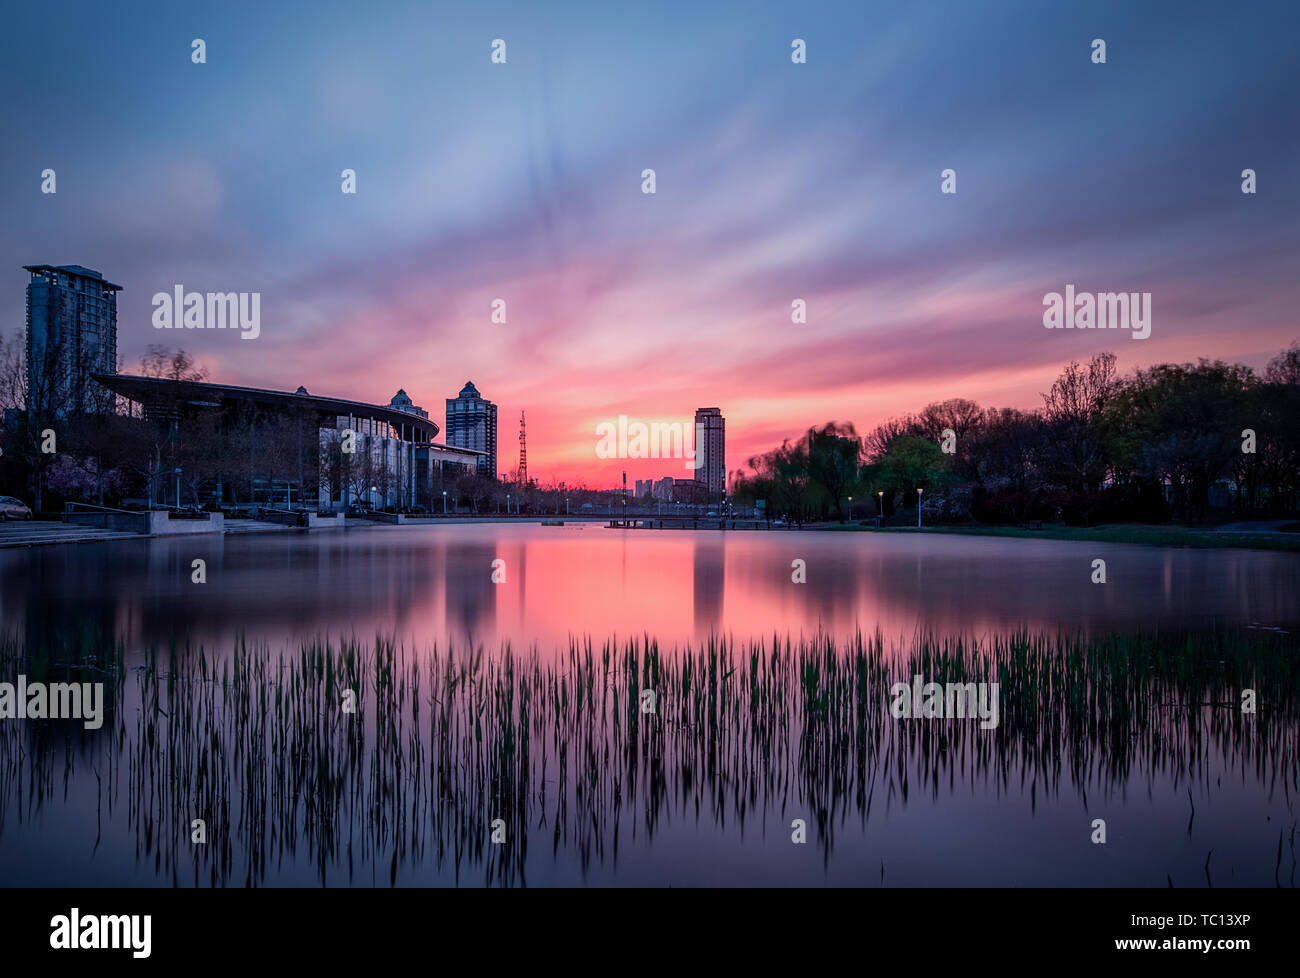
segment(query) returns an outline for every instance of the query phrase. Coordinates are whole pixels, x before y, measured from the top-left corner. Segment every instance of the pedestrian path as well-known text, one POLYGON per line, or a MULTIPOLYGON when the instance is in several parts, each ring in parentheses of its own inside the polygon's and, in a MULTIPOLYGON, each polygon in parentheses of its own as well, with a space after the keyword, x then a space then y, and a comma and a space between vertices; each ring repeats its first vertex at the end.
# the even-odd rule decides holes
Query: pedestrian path
POLYGON ((227 534, 297 530, 301 528, 275 522, 249 519, 226 520, 223 531, 227 534))
POLYGON ((87 542, 134 538, 139 538, 139 534, 49 521, 0 521, 0 548, 87 542))

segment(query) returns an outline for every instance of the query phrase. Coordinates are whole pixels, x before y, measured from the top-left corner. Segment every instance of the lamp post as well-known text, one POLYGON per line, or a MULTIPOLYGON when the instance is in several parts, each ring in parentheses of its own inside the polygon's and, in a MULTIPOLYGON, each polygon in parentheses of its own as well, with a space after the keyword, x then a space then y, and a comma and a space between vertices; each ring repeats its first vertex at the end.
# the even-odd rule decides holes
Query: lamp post
POLYGON ((883 527, 883 490, 878 492, 878 526, 883 527))
POLYGON ((851 495, 847 497, 849 505, 848 508, 848 519, 850 523, 852 520, 852 502, 853 498, 851 495))
POLYGON ((917 503, 918 504, 917 525, 918 529, 922 528, 921 502, 922 498, 923 488, 917 487, 918 498, 917 503))
POLYGON ((181 499, 180 478, 182 471, 180 467, 173 469, 176 476, 176 507, 179 511, 181 504, 181 499))
POLYGON ((442 497, 444 505, 444 515, 446 515, 448 511, 447 506, 447 494, 446 490, 442 490, 442 497))

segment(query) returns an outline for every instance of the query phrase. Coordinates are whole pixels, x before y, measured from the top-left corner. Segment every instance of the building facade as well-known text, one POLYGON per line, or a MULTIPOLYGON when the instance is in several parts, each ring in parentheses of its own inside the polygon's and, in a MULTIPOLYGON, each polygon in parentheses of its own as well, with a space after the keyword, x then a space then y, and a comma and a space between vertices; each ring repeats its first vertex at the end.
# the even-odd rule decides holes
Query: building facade
POLYGON ((706 488, 703 482, 695 480, 676 480, 671 489, 671 502, 687 505, 701 505, 708 502, 706 488))
POLYGON ((455 399, 446 399, 446 417, 445 436, 447 445, 485 453, 480 459, 480 471, 494 479, 497 477, 497 405, 483 398, 471 381, 467 382, 455 399))
POLYGON ((116 294, 122 287, 105 280, 100 272, 77 265, 60 266, 32 265, 23 267, 32 274, 26 292, 26 338, 28 410, 42 418, 111 411, 113 401, 107 390, 93 379, 92 374, 114 374, 117 370, 117 323, 116 294))
POLYGON ((695 414, 696 460, 700 463, 695 475, 695 481, 700 484, 707 500, 711 502, 721 500, 725 493, 726 483, 725 443, 725 421, 718 407, 698 408, 695 414))
POLYGON ((301 386, 292 392, 117 374, 100 375, 95 379, 128 401, 142 405, 143 417, 175 432, 169 444, 182 450, 161 459, 164 477, 150 481, 149 500, 160 505, 180 505, 180 481, 185 479, 187 500, 197 505, 244 508, 314 508, 324 511, 357 506, 365 509, 441 512, 456 501, 455 484, 460 476, 480 464, 481 453, 437 444, 438 426, 415 410, 314 395, 301 386), (214 461, 206 451, 189 458, 183 450, 199 438, 212 439, 219 452, 214 461), (236 444, 260 446, 263 451, 227 456, 219 451, 227 437, 236 444))

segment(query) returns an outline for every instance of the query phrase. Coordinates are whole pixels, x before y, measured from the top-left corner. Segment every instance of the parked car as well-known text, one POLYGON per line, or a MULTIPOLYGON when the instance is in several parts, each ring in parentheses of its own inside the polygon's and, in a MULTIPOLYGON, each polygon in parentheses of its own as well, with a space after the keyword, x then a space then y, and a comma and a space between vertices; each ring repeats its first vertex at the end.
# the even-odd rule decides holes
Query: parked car
POLYGON ((31 509, 25 504, 14 497, 0 496, 0 521, 15 519, 31 520, 33 516, 31 509))

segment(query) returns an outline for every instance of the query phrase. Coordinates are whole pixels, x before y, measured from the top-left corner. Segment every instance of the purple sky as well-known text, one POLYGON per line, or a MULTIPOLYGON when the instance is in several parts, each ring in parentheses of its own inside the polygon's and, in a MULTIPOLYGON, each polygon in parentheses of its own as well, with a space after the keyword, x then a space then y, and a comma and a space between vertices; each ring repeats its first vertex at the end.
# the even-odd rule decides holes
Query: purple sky
POLYGON ((697 406, 720 406, 728 420, 728 467, 828 419, 871 424, 948 396, 1032 408, 1066 360, 1113 349, 1122 368, 1214 356, 1259 366, 1299 337, 1300 253, 1294 3, 906 3, 742 4, 385 4, 382 14, 351 4, 315 3, 312 16, 239 2, 200 12, 157 3, 121 11, 85 2, 10 9, 1 33, 3 250, 0 302, 11 330, 23 327, 23 263, 85 264, 120 284, 119 349, 129 372, 150 342, 185 346, 221 381, 385 402, 402 386, 440 422, 443 402, 469 380, 501 407, 501 468, 513 465, 519 410, 528 410, 530 475, 599 484, 682 471, 678 464, 597 459, 595 425, 613 419, 688 420, 697 406), (225 331, 154 331, 150 298, 179 284, 193 291, 261 291, 262 334, 252 342, 225 331), (1152 337, 1042 328, 1043 296, 1070 283, 1080 290, 1152 293, 1152 337), (358 194, 340 193, 342 169, 356 169, 358 194), (1241 170, 1258 172, 1258 194, 1241 194, 1241 170), (940 194, 942 169, 957 171, 957 194, 940 194), (808 301, 808 323, 791 323, 792 299, 808 301), (807 64, 791 63, 791 39, 807 41, 807 64), (207 64, 191 63, 191 39, 206 40, 207 64), (507 63, 490 63, 492 39, 507 41, 507 63), (40 193, 43 169, 56 169, 57 194, 40 193), (1106 39, 1107 63, 1091 63, 1092 39, 1106 39), (641 193, 642 169, 656 169, 657 193, 641 193), (490 322, 494 298, 507 300, 507 323, 490 322))

